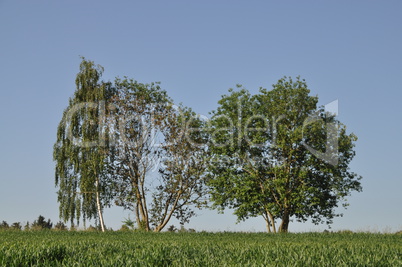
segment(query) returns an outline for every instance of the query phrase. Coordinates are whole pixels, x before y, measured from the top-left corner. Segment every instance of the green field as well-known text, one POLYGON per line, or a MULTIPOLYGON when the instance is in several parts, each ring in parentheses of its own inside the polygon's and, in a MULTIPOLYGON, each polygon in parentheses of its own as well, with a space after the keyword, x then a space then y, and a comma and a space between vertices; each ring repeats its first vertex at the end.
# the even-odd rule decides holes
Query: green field
POLYGON ((105 233, 95 232, 19 231, 5 231, 0 233, 0 266, 53 266, 57 265, 72 266, 402 266, 402 235, 392 234, 346 233, 312 233, 292 234, 238 233, 155 233, 127 232, 109 232, 105 233))

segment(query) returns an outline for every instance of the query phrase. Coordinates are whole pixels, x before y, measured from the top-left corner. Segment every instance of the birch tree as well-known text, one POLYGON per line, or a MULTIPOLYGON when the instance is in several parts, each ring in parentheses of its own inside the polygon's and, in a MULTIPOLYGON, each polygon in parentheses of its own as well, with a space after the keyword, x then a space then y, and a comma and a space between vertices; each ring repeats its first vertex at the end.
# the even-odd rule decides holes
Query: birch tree
POLYGON ((100 228, 105 232, 105 224, 103 218, 103 208, 109 205, 112 198, 110 173, 105 166, 110 157, 108 128, 103 121, 106 117, 107 103, 112 96, 114 91, 110 83, 100 81, 103 71, 101 66, 83 58, 76 79, 76 90, 73 97, 69 99, 69 104, 57 129, 57 140, 54 146, 53 158, 56 163, 55 172, 55 184, 58 189, 57 193, 59 205, 60 217, 65 223, 69 219, 72 225, 79 224, 80 219, 86 220, 94 218, 99 221, 100 228))

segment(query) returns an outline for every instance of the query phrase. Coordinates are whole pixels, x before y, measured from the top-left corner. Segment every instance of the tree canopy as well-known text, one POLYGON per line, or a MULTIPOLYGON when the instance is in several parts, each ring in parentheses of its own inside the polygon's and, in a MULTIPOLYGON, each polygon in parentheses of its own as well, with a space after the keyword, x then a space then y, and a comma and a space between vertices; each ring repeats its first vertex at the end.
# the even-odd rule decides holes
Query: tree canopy
POLYGON ((104 232, 103 209, 114 204, 133 211, 137 228, 147 231, 161 231, 174 216, 183 226, 195 215, 194 209, 209 206, 222 210, 232 208, 240 221, 250 217, 261 216, 265 219, 268 232, 287 232, 291 219, 331 224, 334 217, 343 215, 336 210, 339 205, 348 206, 346 198, 353 191, 361 191, 360 176, 350 171, 349 166, 355 154, 354 148, 357 138, 353 133, 347 134, 345 125, 338 120, 335 114, 318 105, 318 97, 310 95, 306 82, 298 77, 294 80, 288 76, 281 79, 269 90, 262 88, 254 95, 240 85, 236 90, 232 89, 218 101, 218 108, 211 112, 211 119, 204 120, 189 107, 176 105, 159 83, 144 84, 127 77, 117 78, 112 82, 101 81, 103 67, 83 58, 76 79, 76 90, 65 111, 57 130, 57 140, 54 146, 55 176, 61 219, 65 222, 70 219, 72 226, 82 220, 95 218, 104 232))
POLYGON ((54 159, 56 163, 55 181, 58 188, 58 197, 61 219, 79 222, 80 218, 87 219, 94 218, 98 220, 103 231, 104 229, 102 210, 113 203, 133 211, 136 217, 137 227, 147 231, 161 231, 173 216, 183 224, 196 214, 189 206, 200 207, 205 201, 200 198, 205 195, 203 159, 203 150, 193 145, 190 138, 199 138, 195 132, 191 132, 191 127, 200 127, 201 121, 191 109, 184 106, 175 106, 167 94, 158 83, 144 84, 128 78, 116 78, 114 83, 100 81, 103 68, 83 58, 76 81, 77 89, 64 113, 57 132, 57 139, 54 149, 54 159))
POLYGON ((213 112, 210 125, 211 143, 209 148, 213 164, 210 165, 210 180, 211 194, 214 206, 222 210, 226 207, 233 208, 239 220, 244 220, 251 216, 263 216, 266 222, 268 231, 277 231, 275 220, 281 220, 278 231, 287 232, 291 216, 300 221, 305 221, 310 218, 315 223, 326 221, 329 225, 335 216, 341 216, 335 210, 340 201, 344 201, 351 191, 361 191, 361 186, 359 181, 361 177, 349 170, 349 165, 355 154, 353 149, 357 137, 353 134, 346 134, 346 127, 337 120, 335 115, 325 111, 324 107, 317 107, 318 97, 309 95, 310 92, 304 80, 284 77, 274 84, 272 90, 261 88, 258 94, 252 95, 240 85, 237 91, 229 89, 229 94, 221 97, 217 110, 213 112))
POLYGON ((99 219, 102 230, 105 230, 102 213, 103 207, 109 205, 112 197, 110 193, 110 172, 108 172, 106 163, 109 155, 108 132, 103 121, 106 104, 114 94, 114 90, 111 85, 100 80, 103 72, 103 67, 83 58, 76 79, 76 89, 74 97, 70 98, 68 106, 64 112, 63 117, 57 129, 57 140, 54 146, 54 152, 53 156, 56 163, 55 174, 55 183, 58 188, 58 199, 61 219, 65 221, 70 220, 73 225, 75 220, 78 225, 81 216, 84 220, 94 218, 99 219))

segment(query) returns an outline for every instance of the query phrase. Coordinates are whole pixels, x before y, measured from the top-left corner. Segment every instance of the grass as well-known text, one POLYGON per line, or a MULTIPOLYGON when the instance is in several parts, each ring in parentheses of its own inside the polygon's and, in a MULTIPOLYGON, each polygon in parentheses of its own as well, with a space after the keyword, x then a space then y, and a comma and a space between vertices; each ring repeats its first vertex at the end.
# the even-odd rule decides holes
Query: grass
POLYGON ((113 232, 101 233, 97 232, 15 231, 0 232, 0 266, 155 266, 402 266, 402 235, 392 234, 346 233, 311 233, 291 234, 241 233, 152 233, 130 232, 113 232))

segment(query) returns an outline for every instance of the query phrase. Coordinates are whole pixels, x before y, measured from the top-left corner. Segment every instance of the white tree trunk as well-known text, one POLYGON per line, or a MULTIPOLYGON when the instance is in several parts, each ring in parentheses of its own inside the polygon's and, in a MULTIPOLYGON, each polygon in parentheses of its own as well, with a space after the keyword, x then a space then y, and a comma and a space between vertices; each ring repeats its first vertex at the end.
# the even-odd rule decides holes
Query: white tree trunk
POLYGON ((103 217, 102 207, 101 207, 99 191, 98 185, 99 183, 97 179, 96 181, 96 201, 98 214, 101 228, 102 232, 105 232, 105 227, 103 217))

